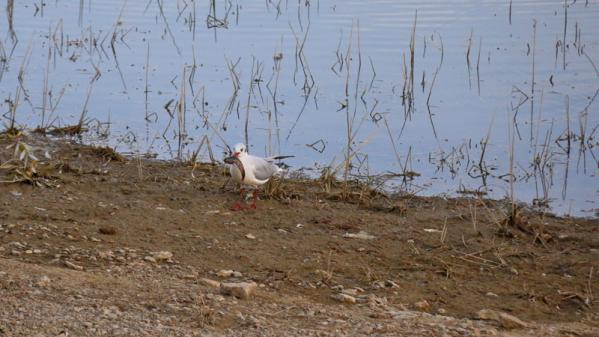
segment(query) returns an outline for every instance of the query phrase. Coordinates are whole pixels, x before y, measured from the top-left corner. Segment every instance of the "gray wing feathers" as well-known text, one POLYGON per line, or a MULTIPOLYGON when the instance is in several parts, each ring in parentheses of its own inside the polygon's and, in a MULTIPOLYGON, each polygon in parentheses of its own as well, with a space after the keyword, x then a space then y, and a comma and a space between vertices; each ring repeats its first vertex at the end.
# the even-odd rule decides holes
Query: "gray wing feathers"
POLYGON ((279 171, 278 167, 272 163, 262 158, 253 156, 248 156, 248 160, 251 161, 251 165, 254 166, 254 175, 256 179, 261 180, 266 180, 279 171))

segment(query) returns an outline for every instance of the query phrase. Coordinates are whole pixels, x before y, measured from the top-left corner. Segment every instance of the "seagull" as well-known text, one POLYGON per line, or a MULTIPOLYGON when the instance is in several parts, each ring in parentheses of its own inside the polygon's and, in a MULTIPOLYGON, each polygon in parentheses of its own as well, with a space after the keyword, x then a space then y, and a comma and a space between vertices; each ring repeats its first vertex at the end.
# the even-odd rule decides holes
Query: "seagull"
MULTIPOLYGON (((285 171, 274 163, 277 160, 293 157, 295 156, 276 156, 264 158, 248 154, 246 146, 242 142, 235 145, 232 156, 225 158, 224 162, 230 165, 230 174, 233 179, 242 185, 251 185, 255 187, 253 193, 253 202, 250 207, 255 209, 257 198, 257 187, 266 183, 274 175, 285 171)), ((241 205, 237 203, 233 206, 233 210, 242 210, 241 205)), ((242 187, 239 192, 243 196, 244 190, 242 187)))

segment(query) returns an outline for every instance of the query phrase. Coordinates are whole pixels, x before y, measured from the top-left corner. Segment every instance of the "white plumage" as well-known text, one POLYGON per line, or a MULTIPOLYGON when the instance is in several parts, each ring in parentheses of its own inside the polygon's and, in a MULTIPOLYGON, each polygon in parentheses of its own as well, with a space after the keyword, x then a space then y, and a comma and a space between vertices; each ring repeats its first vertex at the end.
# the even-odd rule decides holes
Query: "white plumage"
POLYGON ((240 143, 235 145, 233 156, 237 158, 241 162, 242 168, 238 167, 238 165, 230 165, 230 173, 234 180, 242 184, 257 186, 265 184, 272 176, 282 171, 283 170, 274 164, 275 157, 268 158, 264 158, 248 154, 245 145, 240 143), (243 175, 242 169, 245 173, 243 175))
MULTIPOLYGON (((277 156, 264 158, 248 154, 246 146, 240 143, 235 145, 233 155, 225 159, 224 162, 230 165, 230 172, 231 176, 234 180, 242 185, 251 185, 256 187, 265 184, 272 176, 284 171, 273 162, 275 161, 293 156, 277 156)), ((254 189, 253 196, 253 202, 250 208, 256 208, 257 193, 257 189, 254 189)), ((240 204, 236 203, 232 210, 241 210, 242 208, 240 204)), ((240 193, 243 199, 244 190, 241 186, 240 193)))

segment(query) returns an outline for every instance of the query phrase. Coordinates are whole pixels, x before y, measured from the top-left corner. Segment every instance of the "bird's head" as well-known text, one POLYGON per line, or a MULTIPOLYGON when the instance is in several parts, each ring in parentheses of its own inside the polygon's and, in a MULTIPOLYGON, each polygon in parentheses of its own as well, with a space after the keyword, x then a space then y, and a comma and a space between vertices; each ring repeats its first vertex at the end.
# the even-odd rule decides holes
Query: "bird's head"
POLYGON ((245 145, 241 143, 239 143, 235 145, 234 148, 233 156, 237 157, 241 157, 242 156, 247 155, 247 150, 245 145))

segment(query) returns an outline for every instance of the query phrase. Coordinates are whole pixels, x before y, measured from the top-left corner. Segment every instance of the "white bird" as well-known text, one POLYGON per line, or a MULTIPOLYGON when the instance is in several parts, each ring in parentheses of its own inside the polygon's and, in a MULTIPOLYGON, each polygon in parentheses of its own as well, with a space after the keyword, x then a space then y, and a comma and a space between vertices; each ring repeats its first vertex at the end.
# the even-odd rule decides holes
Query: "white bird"
MULTIPOLYGON (((225 158, 224 162, 230 165, 230 173, 232 178, 237 182, 243 185, 251 185, 255 187, 253 194, 254 199, 251 207, 256 209, 257 191, 256 187, 267 183, 271 177, 284 171, 274 163, 277 160, 292 157, 294 156, 277 156, 264 158, 248 154, 246 145, 239 143, 235 145, 233 153, 231 157, 225 158)), ((240 211, 241 207, 238 202, 233 208, 240 211)), ((240 191, 242 195, 244 191, 242 187, 240 191)))

